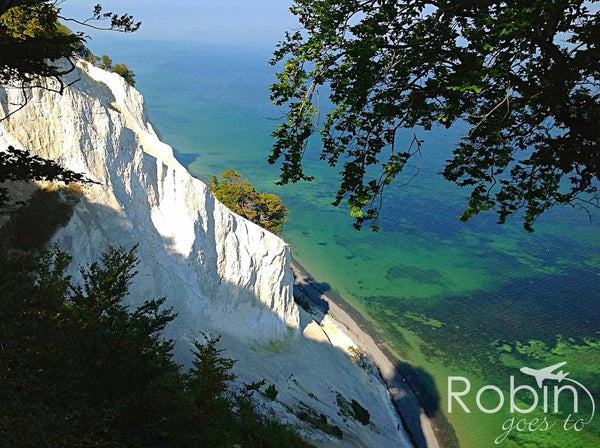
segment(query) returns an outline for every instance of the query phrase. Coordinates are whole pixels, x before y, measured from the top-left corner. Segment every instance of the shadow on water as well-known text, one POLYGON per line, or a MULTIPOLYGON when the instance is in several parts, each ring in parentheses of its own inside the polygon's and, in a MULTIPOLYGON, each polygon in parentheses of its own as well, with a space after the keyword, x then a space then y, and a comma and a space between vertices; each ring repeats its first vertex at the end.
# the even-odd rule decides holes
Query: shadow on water
POLYGON ((427 416, 434 417, 437 413, 440 407, 440 396, 432 377, 429 373, 420 367, 413 366, 405 362, 397 362, 396 369, 400 374, 402 381, 406 381, 412 388, 427 416))
POLYGON ((321 323, 324 317, 329 311, 329 303, 322 297, 327 293, 331 293, 332 289, 330 284, 325 282, 318 282, 307 273, 302 266, 296 262, 292 260, 292 268, 295 277, 293 293, 296 304, 311 314, 313 319, 318 323, 321 323))
POLYGON ((310 283, 301 284, 295 283, 294 286, 294 300, 296 304, 312 315, 313 320, 320 324, 325 316, 329 311, 329 305, 327 301, 320 296, 331 289, 329 284, 325 283, 310 282, 310 283))
POLYGON ((313 288, 314 288, 324 293, 331 291, 331 286, 329 283, 323 282, 312 282, 311 284, 313 288))
POLYGON ((199 154, 193 153, 185 153, 181 152, 174 148, 173 149, 174 155, 177 161, 179 161, 183 166, 187 168, 199 158, 199 154))
POLYGON ((447 447, 458 447, 458 442, 453 430, 440 410, 440 395, 432 377, 426 370, 398 360, 395 365, 396 375, 387 381, 394 404, 404 423, 404 428, 409 435, 412 442, 416 448, 426 448, 428 445, 421 419, 422 412, 431 420, 434 432, 440 446, 447 447))

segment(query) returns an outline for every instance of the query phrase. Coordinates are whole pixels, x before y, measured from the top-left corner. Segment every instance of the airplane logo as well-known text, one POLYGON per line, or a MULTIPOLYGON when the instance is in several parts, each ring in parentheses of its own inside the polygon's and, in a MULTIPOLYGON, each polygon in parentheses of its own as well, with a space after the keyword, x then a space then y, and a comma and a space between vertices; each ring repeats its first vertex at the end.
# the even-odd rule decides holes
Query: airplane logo
POLYGON ((560 382, 570 373, 568 372, 566 373, 561 370, 556 373, 552 373, 557 369, 561 367, 566 364, 566 361, 545 368, 539 369, 535 369, 527 367, 524 367, 520 369, 521 372, 528 375, 534 376, 539 387, 541 388, 544 380, 549 379, 554 379, 560 382))

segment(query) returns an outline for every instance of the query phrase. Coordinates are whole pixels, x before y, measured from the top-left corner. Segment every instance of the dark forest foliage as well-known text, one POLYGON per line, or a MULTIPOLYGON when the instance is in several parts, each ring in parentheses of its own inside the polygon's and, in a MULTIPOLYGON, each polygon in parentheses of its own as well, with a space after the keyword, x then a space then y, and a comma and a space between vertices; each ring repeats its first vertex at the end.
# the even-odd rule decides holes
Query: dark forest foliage
POLYGON ((243 446, 288 447, 308 446, 286 427, 259 415, 255 410, 250 397, 263 383, 237 388, 231 387, 233 361, 225 357, 217 346, 219 339, 207 337, 197 343, 193 368, 185 374, 172 358, 173 343, 161 336, 162 330, 176 317, 165 304, 165 298, 151 299, 132 309, 123 302, 135 275, 136 251, 111 248, 101 256, 101 260, 82 269, 83 284, 75 284, 66 273, 71 257, 54 246, 37 258, 5 247, 0 255, 0 443, 1 447, 230 447, 238 443, 243 446))

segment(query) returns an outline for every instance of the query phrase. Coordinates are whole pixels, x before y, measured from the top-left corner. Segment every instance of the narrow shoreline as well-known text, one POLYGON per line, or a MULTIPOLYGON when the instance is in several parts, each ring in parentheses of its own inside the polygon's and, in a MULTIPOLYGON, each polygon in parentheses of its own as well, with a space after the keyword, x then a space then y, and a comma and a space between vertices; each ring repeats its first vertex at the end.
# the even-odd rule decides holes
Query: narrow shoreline
POLYGON ((328 315, 345 329, 361 350, 376 366, 379 374, 388 391, 390 398, 402 421, 405 429, 413 444, 417 448, 441 448, 436 432, 434 423, 426 413, 418 398, 414 387, 395 367, 401 362, 382 346, 382 342, 368 330, 368 324, 365 318, 341 297, 335 293, 322 291, 313 278, 299 262, 292 258, 291 269, 294 275, 294 293, 295 297, 309 301, 311 306, 328 315))
MULTIPOLYGON (((382 381, 387 388, 389 397, 401 420, 404 428, 415 448, 441 448, 439 429, 435 423, 427 414, 418 397, 418 393, 408 377, 403 376, 395 366, 402 362, 386 349, 365 318, 339 295, 332 291, 322 291, 317 283, 308 271, 292 256, 290 267, 294 276, 294 296, 300 293, 302 297, 310 302, 311 306, 328 315, 345 329, 362 351, 375 365, 382 381)), ((178 160, 182 159, 182 154, 174 148, 174 156, 178 160)), ((198 175, 192 175, 208 185, 210 181, 198 175)), ((189 165, 179 161, 189 172, 189 165)))

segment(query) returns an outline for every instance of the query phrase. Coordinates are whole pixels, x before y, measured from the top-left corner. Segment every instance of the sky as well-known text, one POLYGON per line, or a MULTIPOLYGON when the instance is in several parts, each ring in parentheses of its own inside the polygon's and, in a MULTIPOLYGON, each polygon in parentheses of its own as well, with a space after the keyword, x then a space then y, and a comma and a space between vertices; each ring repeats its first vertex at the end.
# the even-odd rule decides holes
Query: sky
MULTIPOLYGON (((132 14, 138 20, 142 22, 142 27, 133 36, 137 39, 168 40, 180 40, 211 43, 255 45, 273 45, 282 38, 286 30, 297 29, 297 22, 289 10, 292 0, 135 0, 97 0, 91 1, 65 0, 60 4, 63 16, 86 20, 90 16, 94 5, 99 2, 106 11, 132 14)), ((85 32, 93 37, 97 34, 92 30, 85 28, 85 32)), ((74 30, 79 29, 70 21, 67 25, 74 30)))

